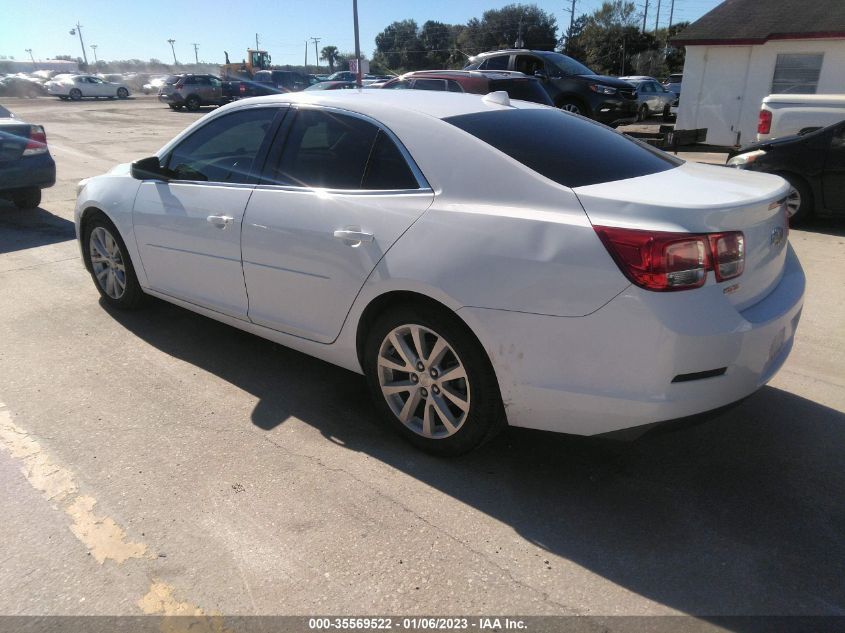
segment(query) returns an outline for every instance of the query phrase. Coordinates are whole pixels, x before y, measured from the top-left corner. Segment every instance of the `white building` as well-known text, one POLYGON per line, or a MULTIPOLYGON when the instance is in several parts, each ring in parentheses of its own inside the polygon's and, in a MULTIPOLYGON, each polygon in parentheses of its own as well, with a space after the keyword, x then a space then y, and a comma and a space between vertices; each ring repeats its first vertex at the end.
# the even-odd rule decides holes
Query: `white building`
POLYGON ((673 38, 672 45, 687 47, 676 129, 708 128, 707 143, 718 145, 737 145, 755 141, 761 100, 771 93, 845 94, 845 0, 727 0, 673 38))

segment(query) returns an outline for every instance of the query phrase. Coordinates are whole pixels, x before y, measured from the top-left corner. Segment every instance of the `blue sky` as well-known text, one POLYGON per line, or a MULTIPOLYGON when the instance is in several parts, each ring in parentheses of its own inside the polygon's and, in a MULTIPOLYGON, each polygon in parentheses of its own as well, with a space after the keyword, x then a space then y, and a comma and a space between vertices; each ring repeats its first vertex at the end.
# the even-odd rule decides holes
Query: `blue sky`
MULTIPOLYGON (((146 60, 154 57, 166 62, 173 61, 168 38, 174 38, 177 60, 185 62, 194 60, 193 42, 199 43, 199 61, 222 62, 225 49, 233 60, 243 58, 247 47, 253 47, 258 31, 261 47, 268 50, 277 64, 301 64, 304 60, 305 39, 312 37, 322 37, 319 48, 332 43, 344 52, 354 49, 351 0, 327 0, 308 2, 256 2, 237 0, 196 2, 192 0, 31 0, 27 2, 10 0, 2 12, 4 18, 0 24, 0 55, 20 60, 29 58, 24 49, 31 48, 36 59, 44 59, 62 54, 81 56, 79 40, 68 31, 80 21, 89 59, 93 60, 90 44, 97 44, 98 58, 107 60, 137 58, 146 60)), ((507 0, 358 0, 362 51, 371 56, 376 34, 392 21, 413 17, 420 25, 429 19, 452 23, 465 23, 470 17, 480 17, 484 10, 501 7, 511 3, 507 0)), ((674 22, 696 19, 719 4, 721 0, 675 0, 674 22)), ((539 0, 536 4, 556 17, 559 24, 568 24, 569 14, 563 10, 571 0, 539 0)), ((601 5, 601 0, 576 0, 576 14, 588 13, 601 5)), ((661 0, 660 26, 667 24, 670 0, 661 0)), ((649 29, 654 26, 656 0, 649 0, 649 29)), ((313 64, 314 44, 309 42, 309 62, 313 64)), ((645 1, 637 0, 638 7, 645 1)))

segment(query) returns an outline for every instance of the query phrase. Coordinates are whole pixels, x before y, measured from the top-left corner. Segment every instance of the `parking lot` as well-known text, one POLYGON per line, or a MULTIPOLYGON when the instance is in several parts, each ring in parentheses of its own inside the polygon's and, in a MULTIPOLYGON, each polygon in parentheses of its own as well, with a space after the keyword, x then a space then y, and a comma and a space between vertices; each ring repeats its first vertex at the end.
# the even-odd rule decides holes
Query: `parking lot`
POLYGON ((845 471, 842 467, 845 422, 845 225, 819 222, 789 235, 807 273, 806 302, 793 353, 769 386, 710 421, 624 443, 511 429, 469 456, 445 461, 415 451, 377 421, 362 377, 157 300, 140 313, 107 311, 80 260, 72 222, 77 181, 150 154, 204 113, 173 112, 150 97, 124 101, 7 100, 2 103, 25 120, 45 126, 59 176, 37 211, 20 211, 0 201, 0 479, 5 490, 0 614, 286 614, 755 615, 845 615, 845 471))

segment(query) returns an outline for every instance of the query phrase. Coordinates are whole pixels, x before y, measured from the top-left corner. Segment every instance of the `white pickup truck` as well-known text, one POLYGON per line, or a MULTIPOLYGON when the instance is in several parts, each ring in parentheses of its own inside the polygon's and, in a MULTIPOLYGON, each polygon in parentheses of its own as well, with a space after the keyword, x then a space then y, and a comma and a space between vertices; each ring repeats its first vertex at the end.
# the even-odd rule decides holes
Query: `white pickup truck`
POLYGON ((809 131, 820 128, 845 120, 845 94, 772 94, 763 99, 759 115, 757 139, 759 141, 798 134, 803 131, 809 131))

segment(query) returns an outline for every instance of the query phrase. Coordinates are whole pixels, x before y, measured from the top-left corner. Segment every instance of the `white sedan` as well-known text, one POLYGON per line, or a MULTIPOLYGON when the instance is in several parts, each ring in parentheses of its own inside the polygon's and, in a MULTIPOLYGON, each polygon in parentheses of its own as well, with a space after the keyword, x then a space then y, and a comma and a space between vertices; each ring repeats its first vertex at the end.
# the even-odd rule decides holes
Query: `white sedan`
POLYGON ((789 355, 803 302, 805 275, 787 240, 786 182, 775 176, 686 163, 583 118, 495 93, 486 96, 414 91, 345 90, 294 93, 239 101, 206 115, 152 156, 81 182, 75 217, 84 263, 105 303, 118 308, 136 308, 148 294, 367 376, 377 411, 418 448, 451 455, 472 449, 505 424, 585 435, 606 433, 712 410, 746 397, 768 381, 789 355))
POLYGON ((93 75, 71 75, 47 82, 45 86, 50 95, 57 96, 63 100, 79 100, 85 97, 100 98, 116 98, 125 99, 129 97, 130 93, 129 89, 125 84, 106 81, 93 75))

